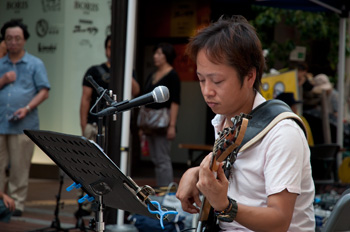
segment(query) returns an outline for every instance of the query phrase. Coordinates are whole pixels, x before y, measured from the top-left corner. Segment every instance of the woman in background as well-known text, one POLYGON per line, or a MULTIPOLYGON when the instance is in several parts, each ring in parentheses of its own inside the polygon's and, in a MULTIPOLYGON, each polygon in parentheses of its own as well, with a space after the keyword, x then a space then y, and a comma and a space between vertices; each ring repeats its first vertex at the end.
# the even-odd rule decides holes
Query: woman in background
POLYGON ((180 101, 180 80, 172 65, 176 55, 175 51, 172 45, 167 43, 160 43, 155 48, 153 58, 156 70, 148 76, 144 90, 145 93, 151 92, 155 88, 159 86, 166 86, 169 90, 170 97, 169 100, 163 103, 155 103, 146 105, 145 108, 148 109, 160 110, 165 108, 168 109, 170 118, 169 124, 166 128, 162 128, 150 130, 141 127, 141 135, 145 133, 148 144, 151 159, 155 166, 156 180, 157 187, 168 186, 173 180, 173 170, 170 156, 171 142, 176 136, 176 124, 180 101))

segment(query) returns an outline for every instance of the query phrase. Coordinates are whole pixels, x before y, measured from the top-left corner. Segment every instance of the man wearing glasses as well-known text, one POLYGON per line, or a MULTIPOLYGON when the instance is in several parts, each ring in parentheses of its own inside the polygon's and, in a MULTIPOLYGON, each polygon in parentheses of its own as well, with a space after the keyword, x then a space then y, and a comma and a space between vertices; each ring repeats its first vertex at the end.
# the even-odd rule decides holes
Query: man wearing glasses
POLYGON ((7 54, 0 59, 0 192, 7 190, 8 195, 15 200, 16 209, 12 216, 21 216, 24 209, 24 204, 27 194, 30 165, 34 149, 34 145, 30 139, 23 133, 23 129, 39 129, 38 105, 48 98, 50 86, 44 64, 40 59, 28 53, 24 48, 26 42, 29 36, 26 26, 19 21, 10 21, 5 23, 1 29, 1 35, 5 42, 7 49, 7 54), (9 166, 9 172, 8 181, 5 172, 9 166))

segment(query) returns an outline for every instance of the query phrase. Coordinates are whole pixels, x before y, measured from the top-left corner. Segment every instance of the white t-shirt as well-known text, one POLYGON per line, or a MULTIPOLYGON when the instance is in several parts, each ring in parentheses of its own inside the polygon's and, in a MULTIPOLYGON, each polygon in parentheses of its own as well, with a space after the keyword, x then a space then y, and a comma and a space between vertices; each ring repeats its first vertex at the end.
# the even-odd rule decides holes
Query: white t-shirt
MULTIPOLYGON (((267 199, 269 195, 281 192, 285 189, 292 193, 298 193, 290 227, 288 231, 297 232, 315 231, 315 222, 313 206, 314 196, 314 185, 311 173, 310 157, 310 153, 307 141, 301 128, 291 119, 286 119, 281 121, 276 125, 259 141, 244 151, 239 153, 230 173, 228 195, 239 203, 250 206, 267 207, 267 199)), ((235 222, 229 223, 220 222, 220 226, 223 231, 252 231, 235 222)), ((223 115, 216 115, 212 122, 216 133, 221 130, 225 119, 223 115)), ((253 109, 265 101, 266 101, 258 92, 255 98, 253 109)))

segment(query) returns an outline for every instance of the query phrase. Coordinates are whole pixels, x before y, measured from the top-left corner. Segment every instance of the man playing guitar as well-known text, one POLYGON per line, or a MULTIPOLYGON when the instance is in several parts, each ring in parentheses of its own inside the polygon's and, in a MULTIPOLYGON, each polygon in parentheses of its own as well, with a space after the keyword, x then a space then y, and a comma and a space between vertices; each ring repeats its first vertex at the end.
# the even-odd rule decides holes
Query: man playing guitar
MULTIPOLYGON (((226 177, 223 169, 220 164, 215 174, 211 168, 211 153, 204 159, 200 166, 187 170, 181 179, 176 197, 181 200, 183 210, 192 213, 198 213, 202 203, 199 197, 201 192, 213 208, 222 231, 294 231, 315 231, 315 225, 313 208, 314 192, 314 185, 311 174, 310 155, 308 144, 302 129, 293 119, 282 119, 272 127, 258 140, 245 149, 239 150, 234 163, 229 171, 229 178, 226 177)), ((266 101, 259 92, 265 62, 260 42, 254 28, 241 16, 235 16, 229 19, 221 17, 218 21, 199 31, 190 41, 187 48, 187 52, 197 65, 197 74, 204 99, 216 115, 212 122, 216 133, 226 128, 234 126, 230 119, 242 113, 247 114, 266 101)))

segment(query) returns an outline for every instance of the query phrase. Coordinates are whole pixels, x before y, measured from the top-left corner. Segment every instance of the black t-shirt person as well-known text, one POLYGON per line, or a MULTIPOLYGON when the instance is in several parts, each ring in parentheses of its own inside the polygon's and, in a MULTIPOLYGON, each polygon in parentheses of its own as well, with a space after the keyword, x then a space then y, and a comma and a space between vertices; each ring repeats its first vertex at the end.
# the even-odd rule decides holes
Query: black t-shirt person
MULTIPOLYGON (((100 65, 96 65, 89 68, 84 76, 83 82, 83 86, 86 86, 92 88, 93 90, 91 98, 89 112, 92 107, 95 103, 99 96, 96 90, 91 84, 91 83, 84 78, 90 75, 91 75, 96 83, 100 86, 105 89, 108 89, 109 85, 110 75, 110 68, 107 67, 106 63, 104 63, 100 65)), ((98 119, 98 117, 94 116, 89 113, 88 116, 88 123, 90 124, 97 123, 98 119)), ((105 100, 102 99, 100 102, 99 108, 100 110, 104 108, 105 107, 104 102, 105 104, 105 100)), ((96 112, 96 109, 94 109, 93 112, 96 112)))

